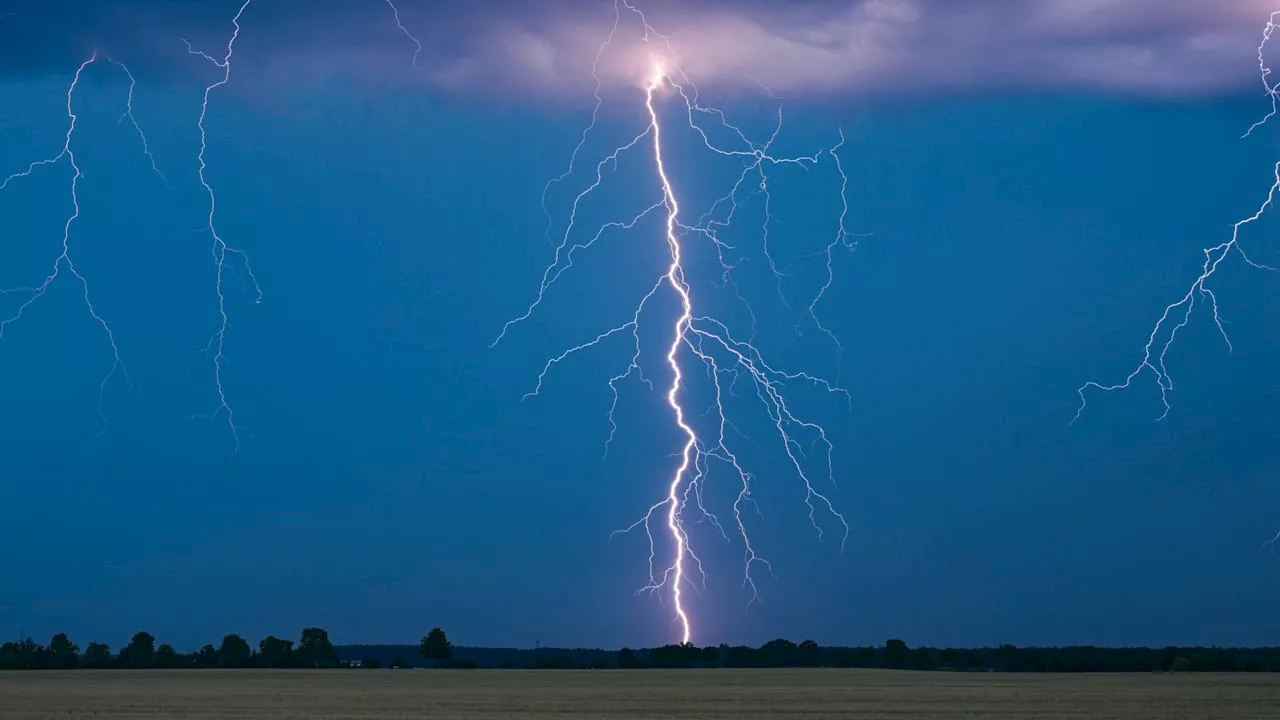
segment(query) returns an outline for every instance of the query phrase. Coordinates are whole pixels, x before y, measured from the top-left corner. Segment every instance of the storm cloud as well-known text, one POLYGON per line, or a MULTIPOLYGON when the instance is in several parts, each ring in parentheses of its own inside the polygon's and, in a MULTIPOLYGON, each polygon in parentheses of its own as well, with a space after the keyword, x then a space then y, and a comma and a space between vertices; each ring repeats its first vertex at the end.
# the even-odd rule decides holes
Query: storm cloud
MULTIPOLYGON (((939 91, 1078 88, 1147 95, 1190 96, 1236 91, 1258 83, 1256 48, 1273 7, 1265 0, 795 0, 789 2, 635 0, 654 28, 665 34, 684 72, 702 86, 764 86, 783 94, 925 93, 939 91)), ((495 92, 537 100, 590 94, 592 60, 616 20, 612 0, 496 1, 466 4, 395 0, 405 27, 424 46, 414 68, 415 45, 398 27, 387 0, 255 0, 243 15, 238 54, 257 79, 303 82, 336 76, 392 82, 421 81, 452 92, 495 92)), ((0 74, 12 77, 51 72, 63 73, 95 48, 114 54, 144 73, 183 73, 199 65, 187 56, 183 38, 212 53, 225 46, 240 0, 0 0, 0 74)), ((599 65, 604 84, 634 83, 665 46, 655 38, 646 43, 640 18, 623 9, 619 32, 599 65)))

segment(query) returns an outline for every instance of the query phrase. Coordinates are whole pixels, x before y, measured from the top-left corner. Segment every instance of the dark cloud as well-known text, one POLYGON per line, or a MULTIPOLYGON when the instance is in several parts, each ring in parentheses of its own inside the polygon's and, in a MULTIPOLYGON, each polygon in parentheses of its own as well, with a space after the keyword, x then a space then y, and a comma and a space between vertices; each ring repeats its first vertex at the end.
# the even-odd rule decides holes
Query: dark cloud
MULTIPOLYGON (((939 88, 1038 87, 1086 87, 1147 94, 1196 94, 1237 88, 1256 79, 1255 47, 1272 8, 1263 0, 853 0, 636 2, 656 28, 667 34, 683 68, 692 78, 708 84, 763 83, 782 93, 838 93, 884 88, 921 92, 939 88)), ((424 45, 416 75, 437 86, 463 91, 477 87, 538 96, 580 95, 599 44, 614 23, 614 4, 608 0, 514 1, 476 3, 394 0, 406 28, 424 45)), ((131 64, 138 73, 182 73, 193 67, 181 38, 211 52, 225 48, 239 0, 0 0, 0 75, 13 76, 66 71, 96 47, 131 64)), ((401 79, 416 48, 398 28, 387 0, 256 0, 245 12, 237 51, 259 79, 299 82, 335 74, 401 79)), ((624 26, 599 69, 604 82, 630 82, 647 71, 657 43, 643 44, 640 19, 624 11, 624 26)))

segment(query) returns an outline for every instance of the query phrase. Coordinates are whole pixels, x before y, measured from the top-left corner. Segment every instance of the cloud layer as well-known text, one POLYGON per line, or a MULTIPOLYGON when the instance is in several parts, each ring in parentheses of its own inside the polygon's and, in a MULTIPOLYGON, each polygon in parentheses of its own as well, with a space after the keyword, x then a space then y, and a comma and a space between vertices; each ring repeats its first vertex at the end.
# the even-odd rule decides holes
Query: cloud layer
MULTIPOLYGON (((1149 94, 1178 95, 1230 90, 1256 80, 1256 47, 1272 7, 1260 0, 881 0, 734 4, 726 2, 645 7, 650 21, 667 34, 689 76, 705 84, 754 84, 756 80, 781 93, 839 93, 863 91, 924 92, 951 89, 1084 87, 1149 94)), ((447 59, 436 80, 457 86, 503 78, 549 93, 572 93, 612 24, 613 12, 587 13, 563 6, 542 16, 523 13, 495 19, 459 58, 447 59)), ((646 51, 636 39, 639 19, 624 13, 622 40, 603 61, 602 76, 624 81, 643 64, 646 51)))
MULTIPOLYGON (((1258 83, 1256 49, 1273 0, 742 0, 634 1, 655 28, 664 33, 687 75, 705 87, 765 86, 781 94, 925 93, 943 91, 1082 88, 1150 95, 1188 96, 1235 91, 1258 83)), ((424 45, 416 70, 410 64, 416 48, 396 25, 391 5, 385 0, 256 0, 245 13, 238 51, 258 76, 303 82, 337 74, 402 82, 416 76, 442 89, 468 93, 480 90, 533 100, 589 94, 593 88, 588 74, 600 44, 613 28, 616 10, 611 0, 496 0, 466 8, 425 0, 394 0, 404 27, 424 45)), ((226 41, 239 0, 0 0, 0 74, 11 76, 53 71, 61 73, 96 46, 154 73, 192 66, 181 37, 212 51, 226 41)), ((651 56, 667 52, 655 37, 646 43, 641 18, 623 8, 619 30, 598 67, 605 85, 633 84, 648 71, 651 56)))

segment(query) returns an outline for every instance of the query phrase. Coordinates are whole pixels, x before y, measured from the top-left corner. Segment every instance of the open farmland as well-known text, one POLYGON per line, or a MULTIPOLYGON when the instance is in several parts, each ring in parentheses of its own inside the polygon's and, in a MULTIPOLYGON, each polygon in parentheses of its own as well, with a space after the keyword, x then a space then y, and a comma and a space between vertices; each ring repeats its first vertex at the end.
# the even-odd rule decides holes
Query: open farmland
POLYGON ((0 716, 8 720, 63 720, 83 718, 131 720, 219 720, 445 719, 572 718, 807 718, 972 718, 986 720, 1021 718, 1158 719, 1273 720, 1280 705, 1280 674, 1100 674, 1096 675, 972 674, 847 670, 557 671, 270 671, 240 671, 96 671, 10 673, 0 674, 0 716))

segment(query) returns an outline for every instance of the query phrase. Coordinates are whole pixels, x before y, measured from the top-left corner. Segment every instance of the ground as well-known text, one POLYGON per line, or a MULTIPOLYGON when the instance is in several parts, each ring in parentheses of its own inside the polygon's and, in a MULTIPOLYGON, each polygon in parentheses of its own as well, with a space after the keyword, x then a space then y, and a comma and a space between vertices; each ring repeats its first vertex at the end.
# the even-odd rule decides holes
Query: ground
POLYGON ((655 720, 773 718, 915 718, 1146 720, 1213 719, 1217 720, 1272 719, 1280 716, 1280 674, 1122 674, 1066 675, 822 670, 563 671, 367 670, 323 671, 97 671, 0 673, 0 718, 7 720, 253 720, 403 720, 422 718, 435 720, 651 718, 655 720))

